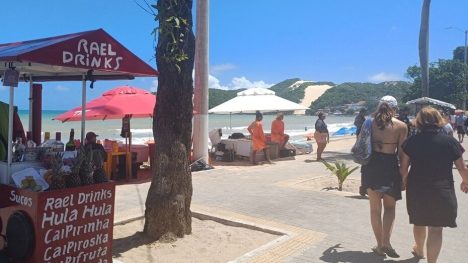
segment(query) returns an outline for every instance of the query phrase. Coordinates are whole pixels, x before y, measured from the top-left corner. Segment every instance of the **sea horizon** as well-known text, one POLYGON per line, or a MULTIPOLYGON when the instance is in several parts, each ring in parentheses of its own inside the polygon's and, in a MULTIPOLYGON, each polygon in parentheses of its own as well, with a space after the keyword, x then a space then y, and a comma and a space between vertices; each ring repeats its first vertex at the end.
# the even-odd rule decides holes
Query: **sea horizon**
MULTIPOLYGON (((247 128, 251 122, 255 120, 254 114, 234 114, 230 116, 229 114, 209 114, 208 131, 215 129, 221 128, 223 133, 223 138, 227 138, 230 134, 238 132, 248 134, 247 128)), ((50 132, 53 139, 56 132, 61 132, 62 141, 68 141, 69 137, 69 132, 73 128, 75 132, 75 139, 80 138, 81 130, 81 122, 77 121, 67 122, 63 123, 52 119, 66 110, 42 110, 42 135, 45 132, 50 132)), ((316 116, 304 115, 285 115, 285 133, 289 134, 292 140, 302 140, 306 139, 306 135, 314 132, 314 124, 317 118, 316 116)), ((119 119, 115 120, 100 120, 86 121, 85 128, 87 132, 92 131, 99 135, 98 139, 102 140, 107 139, 123 142, 126 140, 120 136, 122 120, 119 119)), ((143 144, 150 140, 153 140, 152 118, 135 118, 131 120, 132 140, 132 144, 143 144)), ((353 127, 354 116, 340 115, 328 115, 325 121, 332 135, 341 128, 349 128, 353 127)), ((276 114, 264 114, 263 126, 265 133, 269 133, 271 128, 271 123, 275 118, 276 114)), ((29 110, 18 110, 19 115, 26 132, 28 130, 29 120, 29 110)))

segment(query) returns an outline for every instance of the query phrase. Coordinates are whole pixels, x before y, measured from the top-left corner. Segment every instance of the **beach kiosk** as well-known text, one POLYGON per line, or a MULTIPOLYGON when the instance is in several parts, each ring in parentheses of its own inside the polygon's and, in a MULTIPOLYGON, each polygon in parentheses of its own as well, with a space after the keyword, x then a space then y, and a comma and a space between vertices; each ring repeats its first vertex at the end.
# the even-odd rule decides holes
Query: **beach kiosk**
MULTIPOLYGON (((90 31, 15 43, 0 44, 0 72, 4 86, 9 86, 9 99, 7 151, 7 160, 0 160, 0 261, 5 260, 13 262, 112 262, 112 235, 114 207, 115 184, 111 181, 92 184, 85 184, 60 190, 49 190, 42 187, 36 187, 44 177, 32 176, 43 164, 39 161, 13 162, 12 149, 14 91, 18 81, 28 82, 30 86, 30 93, 33 94, 38 82, 53 81, 82 81, 82 108, 81 141, 84 141, 86 109, 86 81, 90 82, 92 86, 95 81, 106 80, 132 79, 136 77, 156 77, 158 72, 137 57, 103 30, 98 29, 90 31), (17 178, 12 178, 13 174, 24 174, 23 182, 18 183, 17 178)), ((29 129, 40 135, 40 131, 30 125, 29 129)), ((30 107, 30 120, 34 117, 30 107)))

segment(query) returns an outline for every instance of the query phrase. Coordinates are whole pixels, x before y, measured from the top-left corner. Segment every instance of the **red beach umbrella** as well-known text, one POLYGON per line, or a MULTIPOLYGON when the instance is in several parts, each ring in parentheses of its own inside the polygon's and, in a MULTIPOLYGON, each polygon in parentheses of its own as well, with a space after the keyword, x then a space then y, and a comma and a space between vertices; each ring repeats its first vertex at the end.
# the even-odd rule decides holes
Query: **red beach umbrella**
MULTIPOLYGON (((86 120, 122 119, 126 116, 133 118, 144 118, 153 117, 153 111, 156 101, 156 95, 146 90, 129 86, 121 86, 103 93, 102 96, 86 103, 86 120)), ((57 120, 64 122, 71 121, 81 121, 81 106, 72 109, 52 119, 57 120)))

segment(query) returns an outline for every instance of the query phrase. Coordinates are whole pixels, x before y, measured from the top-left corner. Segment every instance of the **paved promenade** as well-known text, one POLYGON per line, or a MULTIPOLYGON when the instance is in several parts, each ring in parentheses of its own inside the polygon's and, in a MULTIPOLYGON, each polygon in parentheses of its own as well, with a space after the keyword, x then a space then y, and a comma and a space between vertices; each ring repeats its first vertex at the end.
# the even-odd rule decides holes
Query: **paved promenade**
MULTIPOLYGON (((343 195, 327 192, 293 188, 283 183, 301 179, 310 179, 321 176, 329 175, 321 163, 313 162, 316 154, 296 156, 295 160, 279 161, 272 165, 250 166, 219 166, 210 171, 193 173, 193 190, 192 211, 202 213, 207 210, 212 214, 224 215, 232 219, 247 220, 266 227, 270 224, 272 228, 307 232, 299 241, 269 255, 271 260, 285 262, 348 262, 353 263, 396 262, 426 262, 415 260, 410 252, 413 243, 412 228, 408 223, 408 217, 404 198, 397 203, 396 221, 392 238, 392 244, 402 257, 398 260, 384 259, 374 256, 370 249, 375 243, 369 220, 369 209, 368 200, 351 195, 343 195)), ((460 181, 458 173, 454 169, 459 206, 458 215, 458 229, 444 229, 444 243, 439 262, 448 263, 456 263, 467 262, 468 254, 468 196, 461 193, 457 188, 460 181)), ((149 183, 118 186, 116 200, 116 221, 143 215, 145 201, 149 183)), ((324 156, 327 160, 340 159, 354 165, 349 159, 349 149, 352 139, 346 140, 332 141, 324 156)), ((360 174, 358 169, 350 178, 359 178, 360 174)), ((267 257, 262 260, 268 262, 267 257)))

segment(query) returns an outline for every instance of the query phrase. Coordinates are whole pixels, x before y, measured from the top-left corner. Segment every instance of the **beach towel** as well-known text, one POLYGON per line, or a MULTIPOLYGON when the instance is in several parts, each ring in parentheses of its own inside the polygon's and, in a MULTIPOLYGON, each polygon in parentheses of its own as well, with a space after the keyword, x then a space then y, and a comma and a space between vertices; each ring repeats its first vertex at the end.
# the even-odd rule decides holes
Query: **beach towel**
POLYGON ((353 161, 357 163, 362 165, 366 165, 369 161, 372 154, 372 150, 371 135, 373 118, 369 118, 364 122, 362 126, 361 131, 354 145, 351 150, 353 157, 353 161))

